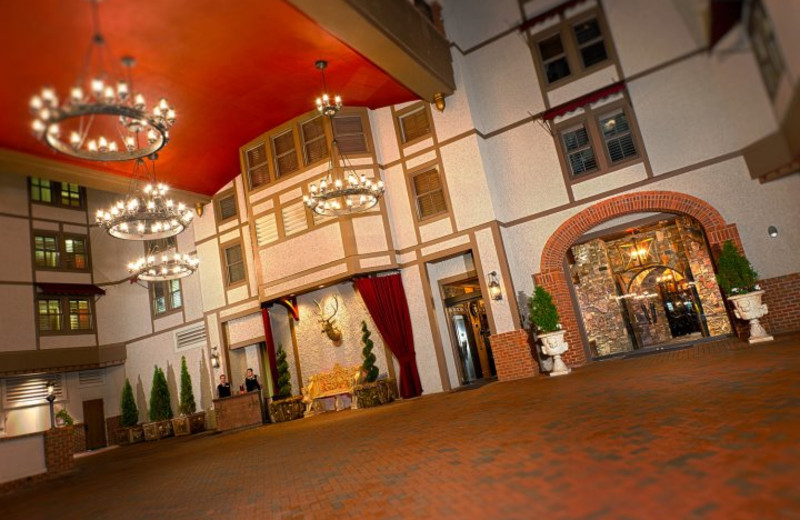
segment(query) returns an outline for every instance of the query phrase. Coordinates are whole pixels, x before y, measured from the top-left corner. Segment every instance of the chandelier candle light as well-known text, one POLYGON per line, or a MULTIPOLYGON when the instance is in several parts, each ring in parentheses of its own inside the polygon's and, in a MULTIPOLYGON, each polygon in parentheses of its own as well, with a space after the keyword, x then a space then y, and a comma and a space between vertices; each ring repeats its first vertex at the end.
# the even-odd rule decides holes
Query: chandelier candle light
POLYGON ((33 116, 32 129, 35 136, 57 151, 76 158, 98 161, 121 161, 146 157, 160 150, 169 140, 169 128, 174 124, 176 117, 174 108, 163 98, 148 111, 144 96, 139 93, 134 94, 130 70, 136 62, 132 57, 122 58, 122 64, 127 70, 127 79, 112 78, 106 65, 111 62, 109 47, 100 31, 98 11, 98 0, 91 0, 94 33, 79 77, 66 98, 61 102, 53 87, 47 86, 31 98, 29 107, 33 116))
MULTIPOLYGON (((333 120, 343 104, 339 95, 330 97, 326 92, 315 101, 318 111, 329 119, 331 129, 333 133, 327 174, 320 182, 311 184, 308 195, 304 195, 303 200, 309 209, 322 216, 337 216, 366 211, 375 206, 385 191, 384 185, 381 180, 374 182, 363 174, 356 173, 339 147, 336 137, 333 120)), ((322 72, 323 89, 327 91, 324 71, 327 66, 327 62, 319 59, 314 66, 322 72)))
POLYGON ((167 254, 158 254, 158 251, 153 253, 134 262, 128 264, 128 270, 131 274, 132 278, 147 281, 166 281, 185 277, 194 273, 199 263, 197 257, 191 255, 175 253, 171 255, 167 254))

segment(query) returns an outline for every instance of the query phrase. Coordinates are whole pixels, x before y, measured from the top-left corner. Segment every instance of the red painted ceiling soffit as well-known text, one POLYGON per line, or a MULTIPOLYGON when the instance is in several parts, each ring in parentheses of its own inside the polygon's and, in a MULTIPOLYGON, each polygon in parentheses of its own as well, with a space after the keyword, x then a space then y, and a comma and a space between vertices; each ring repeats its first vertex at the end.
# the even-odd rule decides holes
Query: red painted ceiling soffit
MULTIPOLYGON (((326 74, 330 91, 341 94, 346 105, 376 108, 415 99, 414 94, 282 0, 238 0, 232 3, 215 0, 106 0, 99 5, 102 30, 114 56, 131 55, 137 59, 133 80, 150 104, 163 94, 177 110, 178 121, 171 131, 171 141, 162 151, 157 165, 158 177, 174 187, 208 195, 218 190, 240 171, 238 148, 261 133, 311 109, 322 87, 314 62, 325 58, 330 64, 326 74)), ((3 2, 0 8, 0 111, 0 147, 58 160, 73 162, 112 173, 131 176, 131 162, 94 163, 68 159, 37 141, 31 134, 28 101, 44 84, 52 84, 63 97, 77 77, 91 36, 90 4, 82 0, 32 0, 24 2, 3 2)))

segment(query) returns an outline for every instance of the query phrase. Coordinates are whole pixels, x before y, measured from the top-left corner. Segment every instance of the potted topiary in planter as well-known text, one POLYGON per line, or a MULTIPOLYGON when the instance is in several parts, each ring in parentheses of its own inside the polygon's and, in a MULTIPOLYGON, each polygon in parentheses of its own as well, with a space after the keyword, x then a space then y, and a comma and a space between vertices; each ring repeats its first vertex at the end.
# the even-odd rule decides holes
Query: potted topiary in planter
POLYGON ((734 307, 734 313, 737 318, 750 322, 750 332, 749 343, 769 341, 773 339, 758 321, 768 312, 767 304, 762 303, 762 296, 764 292, 757 283, 758 274, 753 268, 748 259, 741 254, 732 241, 728 240, 724 244, 720 255, 717 261, 717 273, 716 278, 718 284, 734 307))
POLYGON ((170 403, 170 395, 168 385, 163 370, 156 366, 154 372, 152 387, 151 391, 149 417, 151 422, 147 423, 143 425, 146 440, 157 440, 172 435, 172 426, 171 419, 173 415, 170 403))
POLYGON ((354 400, 357 408, 367 408, 377 406, 388 403, 394 400, 394 381, 390 378, 378 379, 379 373, 379 368, 375 365, 376 357, 372 352, 375 343, 370 339, 371 333, 363 320, 362 322, 362 342, 364 345, 362 352, 363 362, 360 373, 360 384, 356 385, 354 392, 354 400))
POLYGON ((529 299, 530 318, 535 328, 538 337, 542 342, 542 352, 546 355, 553 357, 553 366, 549 376, 558 376, 568 374, 571 370, 560 357, 570 348, 564 339, 565 331, 561 329, 558 312, 552 300, 552 296, 544 288, 536 286, 533 297, 529 299))
POLYGON ((194 398, 191 380, 186 361, 185 356, 181 357, 181 374, 180 378, 181 382, 179 408, 179 417, 171 418, 173 431, 175 436, 180 436, 192 434, 190 416, 196 412, 196 404, 194 398))
POLYGON ((122 428, 116 429, 115 434, 117 444, 123 445, 136 443, 144 440, 144 434, 143 427, 138 424, 138 408, 136 404, 131 384, 126 377, 121 396, 121 421, 122 428))
POLYGON ((280 343, 276 355, 278 378, 278 395, 274 396, 268 407, 270 419, 275 423, 288 421, 302 418, 305 410, 305 406, 302 401, 302 396, 292 396, 292 392, 291 377, 285 351, 280 343))

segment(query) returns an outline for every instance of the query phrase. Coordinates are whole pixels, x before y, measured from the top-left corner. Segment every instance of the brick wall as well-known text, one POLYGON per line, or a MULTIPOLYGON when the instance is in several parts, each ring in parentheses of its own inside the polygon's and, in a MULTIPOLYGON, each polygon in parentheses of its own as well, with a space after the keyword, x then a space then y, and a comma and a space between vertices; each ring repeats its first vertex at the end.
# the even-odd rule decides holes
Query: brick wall
POLYGON ((490 336, 490 342, 499 381, 505 381, 536 376, 539 371, 531 345, 528 331, 523 329, 490 336))
POLYGON ((51 429, 44 432, 45 456, 48 477, 58 476, 71 471, 74 467, 73 448, 73 427, 69 426, 66 427, 51 429))
POLYGON ((770 333, 777 333, 800 330, 800 272, 787 275, 758 281, 765 292, 761 300, 768 305, 768 314, 761 321, 770 333))
POLYGON ((86 431, 85 424, 81 423, 77 423, 73 425, 73 453, 80 453, 86 451, 86 431))
POLYGON ((108 444, 118 444, 116 435, 116 431, 122 427, 121 420, 121 416, 111 416, 106 418, 106 423, 108 444))

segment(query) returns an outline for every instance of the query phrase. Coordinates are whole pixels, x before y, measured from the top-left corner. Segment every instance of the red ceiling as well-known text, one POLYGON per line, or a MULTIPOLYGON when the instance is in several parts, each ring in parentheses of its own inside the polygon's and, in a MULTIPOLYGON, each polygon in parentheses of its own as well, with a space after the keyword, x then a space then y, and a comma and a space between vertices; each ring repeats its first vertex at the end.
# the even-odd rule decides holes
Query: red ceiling
MULTIPOLYGON (((100 4, 101 27, 114 56, 132 55, 137 59, 133 81, 149 102, 165 95, 177 111, 178 120, 170 132, 171 142, 159 153, 158 178, 177 188, 211 195, 239 172, 238 148, 261 133, 313 108, 313 101, 322 90, 319 72, 313 66, 318 58, 330 61, 326 76, 331 93, 340 93, 346 105, 375 108, 414 99, 414 95, 370 62, 326 32, 283 0, 108 0, 100 4)), ((96 163, 72 160, 50 150, 30 134, 29 98, 45 84, 51 84, 64 97, 78 75, 92 32, 89 2, 82 0, 29 0, 1 2, 0 12, 0 110, 0 147, 64 161, 74 162, 116 174, 131 175, 131 162, 96 163)))

